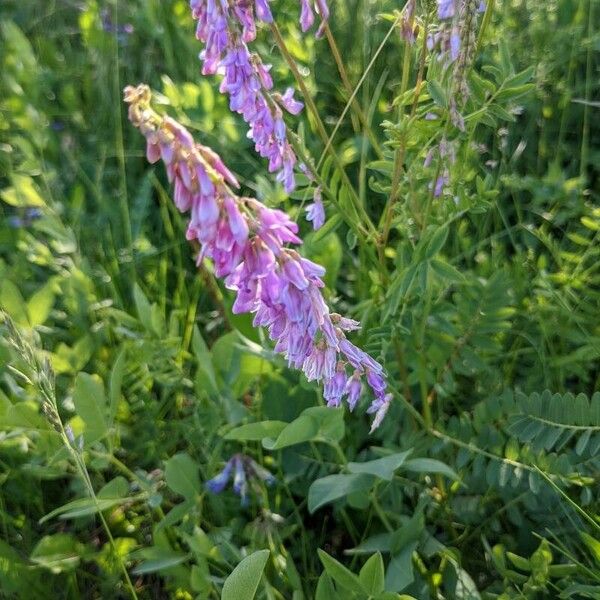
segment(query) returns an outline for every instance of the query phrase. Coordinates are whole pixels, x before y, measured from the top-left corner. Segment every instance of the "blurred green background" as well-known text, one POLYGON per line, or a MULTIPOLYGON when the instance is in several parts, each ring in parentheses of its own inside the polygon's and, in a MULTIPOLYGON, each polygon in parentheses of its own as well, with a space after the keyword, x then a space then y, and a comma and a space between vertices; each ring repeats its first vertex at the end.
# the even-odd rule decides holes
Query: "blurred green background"
MULTIPOLYGON (((508 117, 497 109, 496 120, 462 141, 455 185, 471 199, 466 216, 442 207, 431 215, 435 225, 452 224, 443 257, 454 269, 419 276, 423 287, 406 294, 401 306, 389 297, 344 226, 317 237, 303 221, 301 202, 276 186, 246 137, 246 126, 231 113, 215 79, 202 77, 189 5, 181 0, 130 0, 126 2, 1 0, 0 21, 0 304, 46 353, 56 374, 59 405, 77 437, 82 433, 87 465, 115 540, 111 545, 69 457, 40 411, 35 391, 9 369, 9 345, 0 345, 0 598, 129 598, 118 561, 128 564, 139 598, 217 598, 225 577, 243 556, 242 547, 272 549, 266 598, 314 598, 322 568, 315 551, 321 547, 356 571, 364 554, 343 552, 383 532, 386 513, 410 550, 394 567, 409 575, 397 589, 424 598, 600 598, 600 543, 597 539, 599 400, 581 403, 581 421, 572 393, 591 396, 600 389, 600 207, 598 203, 600 166, 600 7, 596 0, 499 1, 477 59, 481 76, 496 80, 503 60, 514 75, 531 67, 532 90, 511 102, 508 117), (389 451, 413 448, 415 455, 437 457, 459 472, 466 487, 431 476, 409 474, 367 509, 357 498, 345 508, 310 515, 305 504, 309 484, 337 464, 337 451, 308 442, 299 450, 268 454, 258 445, 243 441, 241 446, 277 474, 280 483, 259 510, 242 510, 234 496, 207 497, 200 484, 214 475, 236 446, 219 435, 246 419, 291 421, 320 400, 318 391, 257 345, 264 341, 248 317, 231 315, 231 298, 207 269, 197 270, 162 167, 147 166, 142 137, 127 123, 121 88, 144 81, 157 91, 159 104, 220 155, 242 181, 244 192, 291 212, 307 237, 306 254, 328 267, 327 298, 364 322, 360 342, 385 360, 391 378, 422 399, 423 381, 440 397, 435 416, 447 434, 467 445, 462 451, 426 437, 399 403, 373 441, 364 416, 347 417, 344 452, 349 460, 364 460, 372 443, 389 451), (563 427, 550 428, 556 440, 533 443, 547 432, 511 430, 497 396, 506 386, 529 395, 548 389, 564 396, 563 427), (536 474, 533 466, 558 477, 570 494, 567 500, 536 474), (527 561, 520 579, 504 556, 507 549, 527 561), (518 465, 468 454, 470 444, 518 465), (193 491, 187 497, 178 477, 190 477, 193 491), (535 473, 516 474, 522 461, 535 473), (553 544, 550 559, 541 537, 553 544)), ((300 34, 295 0, 276 0, 272 9, 329 131, 344 109, 347 96, 325 42, 300 34)), ((378 16, 402 7, 389 0, 331 0, 333 30, 351 81, 357 83, 390 25, 378 16)), ((382 146, 394 136, 380 123, 394 120, 405 43, 394 33, 369 72, 357 98, 382 146)), ((335 148, 372 216, 383 211, 389 167, 367 167, 377 155, 347 117, 335 139, 335 148)), ((408 211, 398 215, 396 244, 389 253, 398 275, 420 236, 408 211)), ((281 90, 295 81, 266 32, 255 44, 281 90)), ((292 124, 316 159, 323 149, 305 114, 292 124)), ((322 587, 320 599, 351 596, 322 587)), ((410 147, 417 165, 421 132, 410 147)))

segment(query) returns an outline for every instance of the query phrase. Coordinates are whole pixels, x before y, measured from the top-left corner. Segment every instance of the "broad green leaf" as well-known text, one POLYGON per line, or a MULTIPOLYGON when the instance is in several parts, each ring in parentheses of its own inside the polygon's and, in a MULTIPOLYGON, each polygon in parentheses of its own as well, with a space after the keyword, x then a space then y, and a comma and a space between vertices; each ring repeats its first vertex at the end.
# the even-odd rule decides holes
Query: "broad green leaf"
POLYGON ((358 577, 338 561, 319 548, 318 553, 319 557, 328 575, 338 584, 347 590, 353 592, 361 590, 362 586, 358 577))
POLYGON ((364 590, 370 595, 377 595, 384 591, 384 584, 385 574, 382 556, 380 553, 376 553, 369 558, 360 570, 359 577, 360 582, 364 590))
POLYGON ((437 275, 442 279, 452 283, 462 283, 465 279, 463 275, 454 267, 449 263, 437 258, 435 258, 430 261, 430 266, 436 275, 437 275))
POLYGON ((447 241, 449 229, 447 226, 443 226, 434 233, 429 241, 425 250, 425 258, 429 259, 434 257, 443 247, 447 241))
POLYGON ((344 432, 343 410, 324 407, 312 407, 305 410, 300 416, 285 427, 279 434, 276 439, 269 438, 263 439, 263 446, 268 450, 280 449, 309 441, 325 441, 336 442, 343 438, 344 432))
POLYGON ((122 498, 128 495, 129 485, 126 479, 122 476, 118 476, 107 483, 98 491, 97 496, 99 499, 122 498))
POLYGON ((385 579, 385 590, 391 592, 400 592, 414 581, 414 576, 412 556, 418 545, 418 541, 413 541, 392 557, 387 569, 385 579))
POLYGON ((275 440, 268 438, 263 440, 263 446, 267 449, 271 450, 280 449, 294 445, 312 440, 317 436, 319 430, 319 426, 316 420, 308 416, 304 415, 299 417, 289 424, 283 429, 275 440))
POLYGON ((338 600, 339 596, 336 592, 331 577, 324 570, 319 578, 315 595, 315 600, 338 600))
POLYGON ((26 308, 26 304, 24 299, 16 285, 4 277, 0 284, 0 308, 4 309, 17 325, 29 327, 29 317, 26 308))
POLYGON ((165 479, 167 484, 170 489, 184 497, 188 500, 194 499, 201 491, 201 487, 198 472, 198 466, 189 455, 182 453, 174 456, 167 461, 165 465, 165 479))
POLYGON ((128 497, 106 498, 97 498, 97 503, 91 498, 80 498, 67 503, 62 506, 55 509, 41 518, 38 523, 42 524, 51 519, 58 516, 60 519, 65 520, 84 517, 96 514, 100 511, 104 511, 125 503, 130 501, 128 497))
POLYGON ((390 552, 391 548, 393 534, 388 532, 384 533, 381 533, 371 536, 362 542, 355 548, 345 551, 345 553, 349 555, 362 554, 371 554, 375 552, 390 552))
POLYGON ((100 379, 96 376, 92 376, 86 373, 79 373, 77 376, 73 393, 73 400, 76 412, 83 420, 85 424, 84 439, 87 445, 105 436, 107 432, 106 409, 106 404, 103 385, 100 379))
POLYGON ((32 178, 24 175, 13 174, 11 178, 12 186, 5 189, 0 192, 0 196, 5 203, 16 207, 44 207, 46 204, 36 189, 32 178))
POLYGON ((365 473, 370 474, 382 479, 389 481, 393 480, 394 472, 406 461, 406 459, 413 450, 409 450, 404 452, 394 454, 362 463, 351 462, 346 466, 351 473, 365 473))
POLYGON ((194 501, 190 499, 184 501, 184 502, 173 507, 158 523, 155 530, 157 532, 165 528, 171 527, 179 522, 194 509, 194 501))
POLYGON ((156 572, 174 567, 188 560, 188 556, 177 553, 173 553, 172 555, 150 560, 144 561, 132 570, 132 574, 139 575, 156 572))
POLYGON ((26 307, 30 325, 33 327, 44 324, 48 318, 55 302, 55 291, 56 285, 54 281, 50 280, 49 282, 37 290, 29 299, 26 307))
POLYGON ((437 105, 443 108, 446 108, 448 104, 445 92, 438 82, 434 80, 430 80, 432 81, 427 81, 427 90, 430 96, 437 105))
POLYGON ((64 533, 56 533, 56 534, 44 536, 38 543, 33 550, 30 556, 31 561, 47 569, 56 574, 66 571, 74 570, 78 565, 82 556, 85 552, 85 546, 78 541, 74 536, 64 533))
POLYGON ((452 479, 457 481, 460 479, 457 473, 447 465, 439 460, 426 458, 408 459, 403 465, 403 469, 413 472, 430 474, 431 473, 444 475, 452 479))
POLYGON ((276 438, 289 423, 281 421, 261 421, 263 422, 251 423, 242 425, 231 430, 225 434, 224 439, 242 441, 256 441, 261 440, 267 437, 276 438))
POLYGON ((309 489, 308 496, 308 508, 310 513, 313 513, 324 505, 344 497, 351 493, 361 491, 365 492, 369 490, 375 481, 375 476, 364 473, 358 473, 356 474, 340 474, 327 476, 317 480, 312 483, 309 489))
POLYGON ((270 553, 270 550, 260 550, 248 556, 241 561, 227 578, 224 584, 221 597, 221 600, 253 600, 257 590, 270 553))

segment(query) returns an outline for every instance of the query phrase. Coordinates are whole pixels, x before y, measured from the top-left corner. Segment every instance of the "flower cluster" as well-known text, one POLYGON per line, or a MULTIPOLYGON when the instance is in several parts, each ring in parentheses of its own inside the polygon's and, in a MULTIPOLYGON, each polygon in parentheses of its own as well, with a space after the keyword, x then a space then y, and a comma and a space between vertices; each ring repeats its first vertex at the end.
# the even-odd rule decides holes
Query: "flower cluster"
POLYGON ((270 65, 265 65, 258 54, 251 52, 247 44, 256 38, 256 19, 269 24, 274 20, 267 0, 191 0, 192 15, 197 21, 196 37, 206 45, 200 55, 203 62, 202 74, 222 74, 221 92, 228 94, 231 110, 240 114, 250 127, 248 135, 254 142, 256 150, 263 158, 267 158, 269 171, 278 173, 277 180, 282 182, 286 191, 291 192, 295 186, 294 167, 296 163, 296 156, 289 142, 282 109, 296 115, 302 110, 304 104, 294 99, 294 92, 291 87, 283 94, 273 92, 273 81, 270 74, 270 65))
POLYGON ((191 213, 186 238, 200 243, 199 263, 205 256, 213 260, 216 276, 224 278, 226 287, 236 293, 234 313, 254 313, 254 325, 265 327, 275 344, 275 350, 284 355, 291 367, 302 369, 308 379, 323 382, 325 398, 329 406, 339 406, 344 398, 352 410, 362 394, 363 380, 372 389, 375 398, 368 409, 368 413, 375 413, 372 430, 379 425, 388 409, 391 397, 386 391, 387 385, 382 366, 348 340, 345 333, 360 328, 357 322, 330 312, 322 295, 324 268, 303 257, 289 245, 299 245, 298 226, 282 211, 268 208, 255 199, 237 196, 231 189, 238 186, 236 179, 212 150, 194 142, 190 133, 170 117, 160 117, 150 106, 151 93, 146 85, 125 88, 125 101, 129 103, 129 119, 146 137, 148 159, 153 163, 161 158, 166 165, 169 178, 174 185, 174 201, 179 210, 191 213))
POLYGON ((272 485, 275 481, 275 477, 266 469, 257 463, 251 458, 242 454, 234 454, 227 462, 221 472, 204 484, 207 490, 214 494, 218 494, 224 491, 233 475, 233 490, 241 499, 242 505, 247 505, 249 500, 248 495, 249 484, 259 491, 258 481, 262 481, 268 486, 272 485))
POLYGON ((485 9, 485 3, 480 0, 438 0, 438 17, 441 23, 440 30, 429 37, 428 42, 430 50, 437 46, 441 49, 441 57, 445 58, 450 62, 459 61, 459 63, 467 63, 472 57, 475 44, 475 35, 477 26, 478 14, 485 9))

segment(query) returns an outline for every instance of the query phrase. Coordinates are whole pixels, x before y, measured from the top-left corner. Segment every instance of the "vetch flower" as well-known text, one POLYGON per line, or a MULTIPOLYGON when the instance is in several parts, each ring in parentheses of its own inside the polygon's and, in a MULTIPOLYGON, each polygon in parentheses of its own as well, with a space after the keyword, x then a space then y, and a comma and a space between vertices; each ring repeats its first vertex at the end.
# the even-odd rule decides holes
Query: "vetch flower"
POLYGON ((313 8, 320 17, 321 19, 321 24, 316 34, 317 38, 322 36, 325 24, 330 16, 327 0, 300 0, 301 7, 300 22, 302 31, 305 32, 313 25, 315 17, 314 18, 313 8))
MULTIPOLYGON (((289 366, 303 371, 309 380, 323 382, 324 396, 329 406, 339 406, 346 396, 348 404, 352 409, 356 406, 365 380, 374 397, 369 412, 376 412, 376 422, 380 422, 386 411, 377 412, 386 401, 387 382, 381 365, 347 339, 346 333, 358 329, 360 324, 330 311, 322 295, 324 268, 300 255, 292 246, 301 244, 296 223, 283 211, 269 208, 254 198, 240 197, 232 189, 239 184, 217 155, 208 148, 194 142, 189 132, 168 116, 160 117, 150 106, 151 93, 146 85, 125 88, 125 100, 129 105, 129 119, 146 137, 149 157, 160 156, 165 163, 168 176, 175 189, 175 203, 180 211, 191 214, 186 234, 188 240, 200 243, 199 264, 205 257, 213 260, 216 275, 224 279, 225 286, 236 294, 233 313, 254 313, 254 326, 266 328, 275 350, 286 358, 289 366)), ((239 465, 234 465, 236 472, 235 486, 241 493, 245 488, 239 465)))
POLYGON ((254 141, 256 151, 264 158, 268 159, 268 171, 277 173, 277 181, 281 182, 288 193, 295 188, 294 168, 297 158, 287 138, 287 130, 280 107, 295 115, 302 110, 304 104, 294 99, 294 90, 290 87, 283 95, 272 91, 273 81, 270 75, 270 65, 265 65, 257 54, 250 51, 248 44, 256 38, 256 19, 269 24, 273 19, 267 0, 231 0, 226 2, 211 0, 191 0, 192 15, 197 21, 196 37, 205 44, 200 56, 203 62, 202 73, 223 75, 219 91, 228 95, 231 110, 240 114, 249 126, 248 137, 254 141))
POLYGON ((222 470, 216 476, 205 483, 206 490, 214 494, 219 494, 223 492, 233 477, 232 488, 235 494, 240 496, 242 506, 247 506, 249 502, 249 496, 248 494, 250 486, 255 492, 260 493, 260 488, 259 481, 264 483, 268 486, 272 485, 276 480, 274 476, 266 469, 254 461, 251 457, 237 453, 232 456, 227 462, 222 470))
POLYGON ((313 199, 313 203, 312 203, 306 207, 306 219, 311 222, 312 222, 314 231, 320 229, 323 225, 325 221, 325 213, 322 198, 321 186, 318 186, 315 190, 313 199))

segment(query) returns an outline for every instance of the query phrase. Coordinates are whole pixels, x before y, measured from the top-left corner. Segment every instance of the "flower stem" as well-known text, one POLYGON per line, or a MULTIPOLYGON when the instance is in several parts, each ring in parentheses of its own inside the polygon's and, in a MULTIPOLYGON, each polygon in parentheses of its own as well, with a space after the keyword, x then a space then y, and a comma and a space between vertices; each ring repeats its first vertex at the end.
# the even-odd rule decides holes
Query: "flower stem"
POLYGON ((369 125, 368 119, 355 97, 355 93, 350 82, 337 44, 327 21, 324 25, 325 34, 335 61, 343 84, 349 96, 349 101, 352 109, 362 124, 372 146, 379 158, 383 158, 383 152, 377 139, 369 125))

